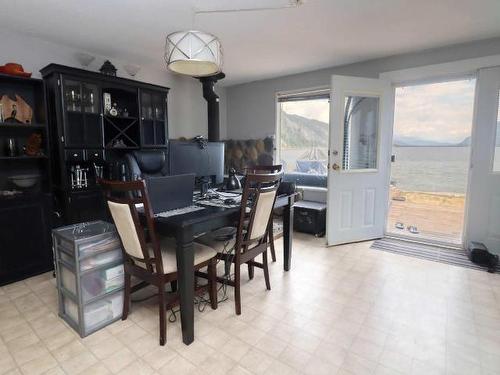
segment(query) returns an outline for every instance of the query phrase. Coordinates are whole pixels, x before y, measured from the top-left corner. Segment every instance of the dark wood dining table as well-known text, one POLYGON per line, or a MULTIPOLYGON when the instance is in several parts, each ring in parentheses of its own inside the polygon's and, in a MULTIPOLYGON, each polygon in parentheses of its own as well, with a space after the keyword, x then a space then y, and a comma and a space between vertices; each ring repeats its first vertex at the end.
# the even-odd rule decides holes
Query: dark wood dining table
MULTIPOLYGON (((230 208, 209 206, 202 210, 166 217, 155 217, 156 229, 159 234, 165 236, 175 237, 177 246, 176 252, 177 266, 179 273, 178 284, 183 342, 188 345, 194 341, 194 288, 195 282, 193 240, 196 236, 222 227, 234 225, 238 221, 239 207, 230 208)), ((276 198, 275 209, 283 209, 283 215, 284 270, 289 271, 291 267, 293 219, 293 205, 297 197, 296 192, 288 195, 282 195, 276 198)))

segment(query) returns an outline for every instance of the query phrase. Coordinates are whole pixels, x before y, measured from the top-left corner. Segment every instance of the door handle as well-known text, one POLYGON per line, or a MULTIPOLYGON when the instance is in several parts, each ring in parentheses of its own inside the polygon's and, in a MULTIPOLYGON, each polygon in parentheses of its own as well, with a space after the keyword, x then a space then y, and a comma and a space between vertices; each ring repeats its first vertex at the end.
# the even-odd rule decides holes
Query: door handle
POLYGON ((332 166, 332 169, 336 171, 340 169, 340 166, 336 163, 335 162, 332 166))

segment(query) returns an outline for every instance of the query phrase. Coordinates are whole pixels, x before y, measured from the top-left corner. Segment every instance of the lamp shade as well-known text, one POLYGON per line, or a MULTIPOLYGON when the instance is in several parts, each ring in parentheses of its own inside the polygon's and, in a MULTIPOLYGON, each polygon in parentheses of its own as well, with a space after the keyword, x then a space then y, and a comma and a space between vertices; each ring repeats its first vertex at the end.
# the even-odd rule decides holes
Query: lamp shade
POLYGON ((220 41, 214 35, 199 31, 180 31, 168 35, 166 39, 165 59, 168 69, 174 72, 181 74, 198 77, 210 76, 220 72, 222 64, 222 53, 220 41))

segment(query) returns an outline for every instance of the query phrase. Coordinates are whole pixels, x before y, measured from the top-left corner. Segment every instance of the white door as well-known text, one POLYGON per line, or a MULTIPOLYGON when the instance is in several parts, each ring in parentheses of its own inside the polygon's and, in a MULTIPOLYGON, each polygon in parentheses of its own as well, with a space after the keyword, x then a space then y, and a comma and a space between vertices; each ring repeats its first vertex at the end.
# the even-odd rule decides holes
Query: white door
POLYGON ((468 209, 466 219, 466 240, 483 242, 492 252, 500 253, 500 112, 499 99, 500 87, 500 67, 480 69, 477 81, 473 124, 471 166, 469 177, 468 209))
POLYGON ((331 86, 330 147, 328 182, 327 227, 327 243, 331 245, 366 240, 383 237, 388 203, 390 158, 393 120, 394 90, 390 83, 383 80, 342 76, 332 76, 331 86))

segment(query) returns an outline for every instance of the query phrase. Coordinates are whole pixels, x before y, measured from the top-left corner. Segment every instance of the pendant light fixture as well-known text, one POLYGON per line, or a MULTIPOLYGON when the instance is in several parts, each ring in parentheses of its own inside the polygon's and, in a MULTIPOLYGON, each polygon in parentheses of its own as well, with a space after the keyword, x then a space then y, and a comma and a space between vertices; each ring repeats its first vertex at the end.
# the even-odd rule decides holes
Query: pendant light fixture
MULTIPOLYGON (((200 31, 190 30, 188 31, 179 31, 167 35, 164 58, 168 69, 176 73, 196 77, 206 77, 215 75, 221 72, 222 68, 222 61, 223 57, 221 44, 218 38, 211 34, 200 31)), ((268 6, 264 0, 261 0, 259 4, 244 8, 239 7, 231 8, 206 7, 201 9, 194 10, 193 15, 193 25, 195 16, 205 14, 277 10, 291 8, 297 8, 305 3, 306 0, 284 0, 273 6, 268 6)))
POLYGON ((185 75, 197 77, 202 77, 211 76, 221 72, 222 64, 222 50, 220 41, 214 35, 200 31, 189 30, 191 31, 180 31, 169 34, 166 39, 165 60, 168 69, 174 72, 185 75))

